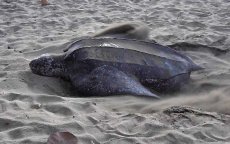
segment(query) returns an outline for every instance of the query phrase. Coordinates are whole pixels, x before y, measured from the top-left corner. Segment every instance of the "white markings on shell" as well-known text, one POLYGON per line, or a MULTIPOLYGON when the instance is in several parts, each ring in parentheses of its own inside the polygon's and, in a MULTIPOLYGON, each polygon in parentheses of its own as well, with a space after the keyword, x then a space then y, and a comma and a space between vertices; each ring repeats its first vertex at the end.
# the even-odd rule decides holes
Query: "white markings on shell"
POLYGON ((102 46, 106 47, 119 47, 119 46, 113 43, 104 43, 99 46, 104 47, 102 46))
POLYGON ((44 53, 46 54, 43 54, 38 58, 43 57, 47 57, 52 56, 48 53, 44 53))

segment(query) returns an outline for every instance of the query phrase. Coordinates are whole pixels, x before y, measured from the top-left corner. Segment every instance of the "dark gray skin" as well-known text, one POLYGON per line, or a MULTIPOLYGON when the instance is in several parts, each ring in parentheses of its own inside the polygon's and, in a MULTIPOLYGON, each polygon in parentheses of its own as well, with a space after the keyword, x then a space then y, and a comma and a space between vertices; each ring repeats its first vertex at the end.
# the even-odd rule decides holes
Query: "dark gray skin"
MULTIPOLYGON (((99 95, 103 96, 108 95, 126 94, 150 96, 158 98, 154 92, 155 91, 160 92, 173 91, 177 90, 185 83, 189 80, 190 74, 193 71, 200 69, 200 67, 195 64, 187 57, 167 47, 161 46, 160 50, 155 44, 147 42, 151 45, 152 50, 149 54, 142 51, 139 51, 127 48, 115 47, 98 46, 80 47, 70 53, 65 53, 59 56, 44 56, 30 62, 30 67, 33 73, 46 76, 50 76, 61 77, 70 81, 76 88, 78 92, 84 95, 99 95), (156 54, 153 54, 157 51, 160 51, 156 54)), ((126 40, 132 45, 131 40, 126 40)), ((146 48, 145 42, 142 47, 146 48)), ((143 43, 142 41, 134 41, 137 42, 143 43)), ((125 39, 121 39, 122 43, 125 39)))
MULTIPOLYGON (((60 77, 66 80, 70 80, 80 94, 88 96, 101 96, 116 95, 127 94, 136 95, 151 96, 156 98, 160 98, 149 90, 144 87, 138 80, 134 78, 134 76, 128 75, 114 67, 107 65, 103 65, 105 64, 97 61, 87 62, 89 60, 77 61, 73 61, 69 59, 64 59, 65 55, 54 56, 50 56, 46 55, 48 56, 43 56, 37 59, 32 60, 29 65, 33 73, 40 75, 54 77, 60 77), (93 63, 96 66, 92 66, 93 63)), ((76 55, 80 55, 79 54, 76 50, 76 55)), ((74 51, 73 56, 74 58, 75 56, 74 51)))
POLYGON ((149 96, 156 98, 160 98, 154 93, 159 92, 167 92, 179 90, 181 86, 189 80, 191 71, 192 72, 203 68, 198 66, 188 57, 168 47, 157 44, 148 40, 142 40, 147 38, 147 28, 139 25, 127 24, 123 24, 101 32, 94 37, 86 38, 76 41, 71 44, 65 49, 65 53, 61 55, 48 55, 35 59, 30 62, 30 67, 33 73, 45 76, 60 77, 67 80, 70 80, 73 85, 80 94, 91 96, 103 96, 127 94, 149 96))

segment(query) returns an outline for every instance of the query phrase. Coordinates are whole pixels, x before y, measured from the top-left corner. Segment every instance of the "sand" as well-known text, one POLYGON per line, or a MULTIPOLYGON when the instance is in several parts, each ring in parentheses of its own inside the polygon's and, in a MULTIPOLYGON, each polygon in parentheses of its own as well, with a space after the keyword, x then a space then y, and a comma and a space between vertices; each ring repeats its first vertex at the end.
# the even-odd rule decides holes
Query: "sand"
POLYGON ((128 144, 139 143, 143 144, 156 143, 168 144, 173 143, 230 143, 230 97, 230 53, 225 50, 230 50, 230 2, 226 0, 213 1, 213 0, 200 1, 184 0, 180 1, 176 0, 115 0, 111 1, 67 0, 63 1, 57 0, 49 0, 49 5, 41 6, 40 1, 10 0, 0 0, 0 140, 0 144, 44 144, 51 133, 62 131, 69 131, 77 137, 80 143, 86 144, 113 143, 128 144), (34 58, 45 53, 60 53, 70 41, 80 36, 91 35, 112 23, 126 22, 129 21, 138 21, 146 23, 151 29, 150 38, 164 45, 171 45, 187 54, 198 64, 206 69, 191 74, 191 82, 179 92, 172 94, 161 95, 162 99, 158 100, 144 97, 130 96, 90 97, 84 97, 75 94, 72 86, 67 82, 57 78, 44 77, 33 74, 29 69, 28 63, 34 58))

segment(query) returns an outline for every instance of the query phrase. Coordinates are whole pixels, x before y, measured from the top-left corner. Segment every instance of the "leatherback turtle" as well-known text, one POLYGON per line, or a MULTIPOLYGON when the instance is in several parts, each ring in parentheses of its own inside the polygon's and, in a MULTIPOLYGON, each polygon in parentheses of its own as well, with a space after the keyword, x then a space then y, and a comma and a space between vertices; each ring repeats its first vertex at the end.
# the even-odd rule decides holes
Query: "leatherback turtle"
POLYGON ((142 40, 137 40, 137 38, 130 37, 111 37, 113 36, 105 37, 100 36, 98 37, 84 38, 76 41, 69 45, 65 50, 64 54, 58 55, 45 55, 31 61, 29 65, 33 73, 45 76, 49 76, 60 77, 70 81, 80 94, 91 96, 91 95, 98 96, 117 95, 126 94, 150 96, 157 98, 156 92, 165 92, 178 90, 185 83, 189 80, 191 72, 201 69, 201 67, 197 65, 187 56, 166 46, 163 46, 154 42, 142 40))

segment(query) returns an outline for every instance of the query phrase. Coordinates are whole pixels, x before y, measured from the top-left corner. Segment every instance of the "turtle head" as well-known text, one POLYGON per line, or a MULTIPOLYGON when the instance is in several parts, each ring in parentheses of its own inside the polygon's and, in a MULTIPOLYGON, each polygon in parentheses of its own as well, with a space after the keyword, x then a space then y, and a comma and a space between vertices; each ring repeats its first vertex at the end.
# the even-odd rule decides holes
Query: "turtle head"
POLYGON ((54 56, 46 54, 45 55, 41 55, 39 58, 32 60, 29 64, 31 71, 36 74, 46 76, 53 76, 62 77, 62 76, 64 72, 64 66, 62 60, 63 62, 62 56, 54 56))

